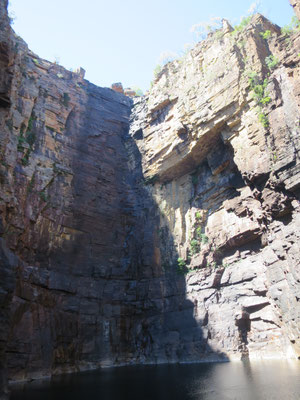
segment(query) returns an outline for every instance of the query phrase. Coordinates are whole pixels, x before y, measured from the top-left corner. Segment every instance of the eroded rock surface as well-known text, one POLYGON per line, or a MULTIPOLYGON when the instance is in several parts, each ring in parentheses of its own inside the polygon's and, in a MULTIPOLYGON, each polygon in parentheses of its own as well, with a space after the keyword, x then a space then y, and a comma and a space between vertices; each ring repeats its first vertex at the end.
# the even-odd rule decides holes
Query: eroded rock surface
POLYGON ((167 269, 175 265, 178 255, 189 272, 186 276, 187 297, 194 305, 194 315, 210 348, 223 352, 230 357, 270 358, 299 357, 299 249, 298 244, 299 226, 299 60, 298 53, 300 42, 299 34, 281 36, 280 29, 260 15, 256 15, 242 32, 233 32, 226 23, 222 30, 210 35, 206 41, 199 43, 185 58, 167 64, 158 76, 148 98, 137 100, 132 116, 131 134, 136 140, 142 155, 142 164, 147 183, 152 183, 151 192, 160 209, 160 230, 162 263, 167 269))
POLYGON ((299 69, 300 35, 296 32, 288 37, 282 36, 279 28, 258 14, 242 32, 236 32, 225 22, 222 30, 210 35, 183 58, 165 66, 147 97, 130 99, 120 91, 97 87, 85 80, 82 70, 75 73, 37 57, 9 28, 5 5, 1 9, 0 61, 1 65, 0 100, 1 128, 0 203, 1 225, 0 340, 1 372, 6 364, 10 379, 26 379, 106 365, 250 358, 296 358, 300 356, 300 332, 299 197, 300 179, 299 156, 299 69))

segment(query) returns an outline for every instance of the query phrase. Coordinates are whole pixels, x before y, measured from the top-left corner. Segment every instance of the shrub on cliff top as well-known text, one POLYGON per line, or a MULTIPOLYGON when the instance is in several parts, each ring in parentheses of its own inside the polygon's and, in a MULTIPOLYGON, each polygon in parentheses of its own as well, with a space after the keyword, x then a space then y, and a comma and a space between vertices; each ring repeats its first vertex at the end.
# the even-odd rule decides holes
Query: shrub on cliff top
POLYGON ((174 52, 169 50, 168 50, 161 52, 161 53, 158 61, 160 65, 164 65, 175 60, 178 56, 177 53, 174 52))
POLYGON ((197 40, 204 40, 207 36, 207 34, 215 31, 221 29, 222 25, 222 19, 219 17, 211 17, 209 21, 202 21, 198 23, 193 25, 190 29, 190 32, 196 35, 197 40))
POLYGON ((134 90, 136 94, 136 96, 140 97, 143 96, 143 92, 139 87, 135 86, 134 87, 133 85, 132 90, 134 90))
POLYGON ((153 74, 154 72, 154 77, 157 78, 158 74, 161 72, 162 68, 162 66, 161 65, 157 65, 155 68, 153 74))
POLYGON ((298 18, 294 15, 291 19, 291 22, 283 27, 281 29, 281 33, 284 35, 288 36, 300 29, 300 22, 298 18))
POLYGON ((242 18, 241 23, 235 26, 234 25, 234 30, 232 31, 232 35, 236 35, 239 32, 243 31, 249 24, 251 20, 252 16, 251 14, 250 16, 242 18))

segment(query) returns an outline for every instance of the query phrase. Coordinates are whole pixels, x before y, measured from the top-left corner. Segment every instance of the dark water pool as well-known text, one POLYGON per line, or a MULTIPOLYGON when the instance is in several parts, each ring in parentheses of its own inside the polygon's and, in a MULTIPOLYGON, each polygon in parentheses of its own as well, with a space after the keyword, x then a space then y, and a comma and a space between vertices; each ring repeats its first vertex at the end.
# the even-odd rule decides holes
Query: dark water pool
POLYGON ((48 381, 36 381, 26 385, 18 384, 12 388, 12 400, 170 400, 252 400, 300 400, 300 362, 271 362, 246 362, 151 366, 125 367, 57 377, 48 381))

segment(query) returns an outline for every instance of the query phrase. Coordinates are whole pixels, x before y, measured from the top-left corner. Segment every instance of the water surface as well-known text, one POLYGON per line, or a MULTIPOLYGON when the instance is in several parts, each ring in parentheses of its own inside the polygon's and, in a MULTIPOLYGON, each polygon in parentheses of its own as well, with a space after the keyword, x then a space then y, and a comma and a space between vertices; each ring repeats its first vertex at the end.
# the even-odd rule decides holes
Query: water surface
POLYGON ((178 400, 294 400, 300 400, 300 362, 294 361, 267 361, 261 362, 208 363, 202 364, 143 366, 126 367, 107 369, 84 373, 61 376, 47 381, 36 381, 26 384, 18 384, 13 387, 11 400, 178 400))

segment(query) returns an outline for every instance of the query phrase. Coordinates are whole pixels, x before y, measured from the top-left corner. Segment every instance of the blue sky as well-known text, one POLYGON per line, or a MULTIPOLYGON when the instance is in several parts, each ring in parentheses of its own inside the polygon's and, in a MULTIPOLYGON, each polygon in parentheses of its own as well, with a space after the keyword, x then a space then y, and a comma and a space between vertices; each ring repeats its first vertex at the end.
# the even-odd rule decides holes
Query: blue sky
MULTIPOLYGON (((144 90, 148 89, 153 76, 153 70, 158 63, 161 52, 168 51, 179 53, 184 50, 184 44, 196 41, 196 36, 190 30, 191 26, 214 17, 228 18, 232 24, 239 23, 241 16, 246 16, 249 9, 254 2, 253 0, 100 0, 53 0, 49 1, 35 0, 10 0, 10 11, 15 17, 13 28, 28 44, 31 49, 41 57, 53 61, 58 58, 60 64, 69 69, 81 66, 86 70, 86 78, 97 85, 109 87, 114 82, 122 82, 124 87, 137 86, 144 90)), ((280 26, 289 23, 293 12, 288 0, 261 0, 257 10, 280 26)))

